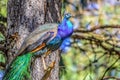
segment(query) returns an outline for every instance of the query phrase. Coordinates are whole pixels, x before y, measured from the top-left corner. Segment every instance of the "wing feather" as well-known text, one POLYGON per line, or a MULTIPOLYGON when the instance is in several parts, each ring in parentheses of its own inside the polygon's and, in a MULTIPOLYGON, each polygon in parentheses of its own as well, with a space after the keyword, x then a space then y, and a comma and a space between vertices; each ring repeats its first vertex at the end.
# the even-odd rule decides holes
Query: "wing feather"
POLYGON ((54 23, 48 23, 50 24, 45 24, 40 26, 37 28, 31 33, 26 37, 24 41, 17 54, 17 56, 21 54, 26 53, 28 51, 32 51, 33 48, 35 48, 35 43, 36 45, 36 47, 41 45, 45 40, 47 38, 51 35, 47 34, 49 32, 54 32, 54 36, 53 34, 52 38, 49 39, 52 39, 56 36, 57 32, 57 28, 58 24, 54 23), (34 46, 30 48, 29 46, 33 46, 32 45, 34 46), (36 43, 37 41, 37 45, 36 43))

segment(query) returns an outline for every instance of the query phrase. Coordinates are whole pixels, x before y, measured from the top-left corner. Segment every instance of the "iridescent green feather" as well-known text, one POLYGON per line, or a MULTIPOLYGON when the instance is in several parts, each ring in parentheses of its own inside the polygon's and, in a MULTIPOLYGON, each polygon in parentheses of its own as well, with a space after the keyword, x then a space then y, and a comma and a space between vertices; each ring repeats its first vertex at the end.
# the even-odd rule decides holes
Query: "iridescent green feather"
POLYGON ((30 71, 30 67, 32 55, 32 53, 28 53, 21 56, 18 56, 12 63, 7 70, 5 75, 3 79, 4 80, 31 80, 30 71))

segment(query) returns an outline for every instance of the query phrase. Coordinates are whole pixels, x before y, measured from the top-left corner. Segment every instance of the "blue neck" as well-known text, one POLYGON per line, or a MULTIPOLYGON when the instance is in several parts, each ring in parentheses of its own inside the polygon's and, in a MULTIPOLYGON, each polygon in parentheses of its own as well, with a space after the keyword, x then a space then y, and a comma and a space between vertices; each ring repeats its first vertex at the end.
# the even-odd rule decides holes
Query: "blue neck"
POLYGON ((58 27, 58 31, 57 36, 59 36, 63 39, 68 38, 66 37, 70 37, 73 32, 73 26, 71 22, 70 20, 69 22, 69 19, 65 17, 64 17, 63 21, 61 23, 58 27))

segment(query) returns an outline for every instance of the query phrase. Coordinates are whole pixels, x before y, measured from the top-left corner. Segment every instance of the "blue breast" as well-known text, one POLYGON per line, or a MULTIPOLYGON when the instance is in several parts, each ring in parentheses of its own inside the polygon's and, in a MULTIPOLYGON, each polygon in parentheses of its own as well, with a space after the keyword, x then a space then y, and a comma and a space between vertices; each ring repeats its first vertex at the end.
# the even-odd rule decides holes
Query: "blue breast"
POLYGON ((64 19, 60 25, 58 27, 58 31, 57 35, 58 35, 63 39, 64 39, 71 36, 73 32, 73 26, 72 22, 65 18, 64 19))
POLYGON ((51 50, 52 51, 53 51, 59 48, 64 40, 72 35, 73 31, 73 26, 71 22, 68 20, 70 19, 65 17, 61 23, 62 24, 59 24, 57 33, 56 37, 51 40, 51 41, 47 43, 47 48, 51 50))

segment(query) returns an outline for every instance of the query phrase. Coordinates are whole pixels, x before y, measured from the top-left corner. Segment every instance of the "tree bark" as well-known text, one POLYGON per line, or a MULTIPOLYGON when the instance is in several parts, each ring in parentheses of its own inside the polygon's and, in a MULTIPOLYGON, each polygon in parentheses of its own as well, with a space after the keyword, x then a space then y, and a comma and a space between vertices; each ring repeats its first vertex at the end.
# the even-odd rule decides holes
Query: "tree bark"
MULTIPOLYGON (((6 39, 7 37, 6 46, 6 52, 8 64, 14 59, 14 57, 17 53, 26 36, 30 33, 40 25, 47 23, 51 23, 54 22, 56 23, 60 21, 61 19, 60 13, 61 5, 61 0, 8 0, 8 16, 7 21, 8 25, 7 30, 7 34, 6 39)), ((55 67, 52 71, 51 76, 50 74, 49 80, 59 80, 59 56, 58 51, 55 51, 47 57, 45 61, 46 61, 47 67, 52 62, 55 60, 56 61, 55 66, 55 67)), ((41 80, 41 79, 44 74, 43 64, 41 60, 41 58, 36 58, 32 65, 32 69, 31 73, 33 80, 41 80)))

